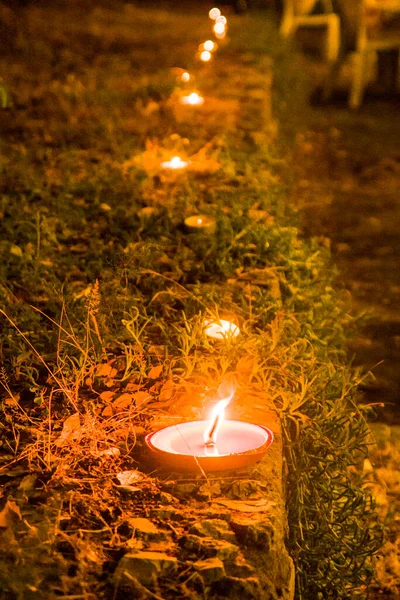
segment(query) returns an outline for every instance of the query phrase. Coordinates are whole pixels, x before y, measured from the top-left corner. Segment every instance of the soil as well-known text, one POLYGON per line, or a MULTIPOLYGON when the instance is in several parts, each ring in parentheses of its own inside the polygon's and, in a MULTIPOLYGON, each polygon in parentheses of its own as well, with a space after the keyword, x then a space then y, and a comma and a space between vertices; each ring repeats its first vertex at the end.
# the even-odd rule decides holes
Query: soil
MULTIPOLYGON (((339 268, 339 280, 351 293, 355 313, 368 315, 358 337, 351 340, 349 347, 350 355, 354 354, 354 363, 372 371, 373 376, 363 389, 365 402, 385 404, 376 407, 377 419, 392 423, 400 423, 400 276, 399 261, 400 239, 400 153, 399 119, 400 94, 384 95, 372 86, 368 89, 361 109, 355 113, 347 108, 346 88, 339 89, 329 104, 323 105, 316 100, 317 93, 312 97, 306 132, 298 136, 294 162, 297 173, 297 181, 291 201, 300 207, 303 229, 306 235, 325 236, 330 239, 334 262, 339 268)), ((305 59, 305 64, 314 80, 324 76, 324 66, 310 59, 305 59)))

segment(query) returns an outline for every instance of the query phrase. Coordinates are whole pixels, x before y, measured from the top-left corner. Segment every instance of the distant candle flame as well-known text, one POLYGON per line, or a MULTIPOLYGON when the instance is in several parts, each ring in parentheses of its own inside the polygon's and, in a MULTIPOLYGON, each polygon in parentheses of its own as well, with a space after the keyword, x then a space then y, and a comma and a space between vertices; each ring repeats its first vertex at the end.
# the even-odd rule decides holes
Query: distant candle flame
POLYGON ((216 45, 212 40, 208 40, 203 44, 204 50, 211 52, 215 49, 215 45, 216 45))
POLYGON ((213 409, 211 416, 210 423, 209 427, 205 430, 204 435, 204 442, 206 446, 215 446, 219 429, 224 419, 224 415, 225 409, 228 405, 232 399, 234 395, 234 391, 232 391, 230 395, 217 403, 213 409))
POLYGON ((227 20, 225 16, 221 15, 217 17, 216 22, 217 23, 221 23, 225 25, 227 24, 227 20))
POLYGON ((189 163, 184 161, 178 156, 174 156, 170 161, 162 162, 161 165, 162 168, 171 169, 181 169, 185 168, 188 164, 189 163))
POLYGON ((183 96, 181 99, 181 103, 187 105, 200 105, 204 103, 204 98, 201 96, 196 92, 193 92, 187 96, 183 96))
POLYGON ((200 59, 204 62, 208 62, 211 58, 211 56, 212 56, 210 52, 206 50, 204 50, 200 55, 200 59))
POLYGON ((221 319, 214 321, 210 319, 206 319, 204 323, 205 330, 204 331, 207 336, 218 340, 228 339, 226 340, 232 339, 236 337, 240 334, 240 330, 238 326, 234 323, 230 321, 221 319))
POLYGON ((215 7, 209 11, 209 18, 213 20, 217 19, 221 14, 221 12, 219 8, 215 7))
POLYGON ((191 78, 190 74, 187 72, 183 72, 181 76, 181 80, 184 82, 189 82, 191 78))
POLYGON ((171 167, 174 168, 178 168, 181 164, 182 161, 181 161, 180 157, 176 156, 171 159, 171 167))
POLYGON ((196 224, 197 223, 199 225, 201 225, 203 223, 203 219, 201 218, 197 218, 196 224))
POLYGON ((214 32, 216 35, 217 36, 221 36, 225 34, 226 25, 224 23, 220 22, 216 22, 213 28, 214 32))

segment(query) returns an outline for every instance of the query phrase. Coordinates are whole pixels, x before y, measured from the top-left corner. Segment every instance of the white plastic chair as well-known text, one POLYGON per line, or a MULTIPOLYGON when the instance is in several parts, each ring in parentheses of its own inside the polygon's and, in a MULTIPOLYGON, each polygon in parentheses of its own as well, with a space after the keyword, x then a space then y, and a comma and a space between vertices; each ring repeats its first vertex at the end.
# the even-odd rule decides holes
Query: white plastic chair
POLYGON ((348 101, 348 106, 353 109, 359 108, 363 99, 367 78, 368 59, 373 52, 400 51, 400 25, 396 28, 385 25, 385 18, 378 27, 371 27, 371 16, 381 13, 383 16, 398 15, 400 20, 400 0, 383 0, 373 3, 369 0, 338 0, 340 13, 344 29, 350 32, 348 45, 341 52, 337 59, 333 64, 324 89, 324 98, 328 100, 330 96, 348 52, 353 52, 352 78, 348 101))
POLYGON ((334 13, 331 0, 323 0, 321 2, 324 12, 321 14, 310 14, 317 0, 283 0, 283 15, 280 27, 280 35, 285 38, 295 34, 296 30, 300 28, 315 28, 326 27, 326 36, 325 57, 328 62, 333 63, 338 59, 340 44, 340 20, 338 15, 334 13))

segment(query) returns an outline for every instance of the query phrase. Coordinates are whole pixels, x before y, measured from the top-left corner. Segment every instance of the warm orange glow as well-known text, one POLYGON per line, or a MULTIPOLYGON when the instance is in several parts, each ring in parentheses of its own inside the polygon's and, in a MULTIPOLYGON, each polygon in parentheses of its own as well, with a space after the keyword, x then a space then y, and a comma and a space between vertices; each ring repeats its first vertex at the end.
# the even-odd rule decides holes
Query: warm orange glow
POLYGON ((197 218, 196 222, 199 226, 200 225, 203 223, 203 219, 201 218, 197 218))
POLYGON ((170 161, 162 162, 161 165, 163 168, 170 169, 181 169, 187 166, 188 164, 187 162, 183 161, 182 160, 179 156, 174 156, 170 161))
POLYGON ((221 24, 225 25, 227 24, 227 20, 225 16, 221 15, 218 18, 217 16, 216 23, 223 23, 221 24))
POLYGON ((212 55, 211 54, 209 51, 204 50, 200 55, 200 59, 204 62, 208 62, 211 58, 212 55))
POLYGON ((204 324, 205 328, 204 332, 207 336, 218 340, 234 338, 238 336, 240 332, 239 327, 233 323, 227 320, 220 319, 215 321, 210 320, 206 320, 204 324))
POLYGON ((188 72, 184 72, 181 76, 181 80, 184 82, 189 82, 191 78, 190 74, 188 72))
POLYGON ((215 48, 216 44, 211 40, 208 40, 203 44, 204 50, 211 52, 216 49, 215 48))
POLYGON ((215 7, 209 11, 209 18, 213 20, 217 19, 221 14, 221 10, 215 7))
POLYGON ((201 96, 196 92, 192 92, 187 96, 183 96, 181 99, 181 103, 185 105, 189 105, 194 106, 202 105, 204 102, 204 98, 201 96))
POLYGON ((234 391, 232 391, 230 395, 217 403, 213 409, 211 415, 210 424, 207 428, 204 433, 204 443, 209 446, 215 446, 219 429, 224 419, 225 408, 227 407, 234 395, 234 391))

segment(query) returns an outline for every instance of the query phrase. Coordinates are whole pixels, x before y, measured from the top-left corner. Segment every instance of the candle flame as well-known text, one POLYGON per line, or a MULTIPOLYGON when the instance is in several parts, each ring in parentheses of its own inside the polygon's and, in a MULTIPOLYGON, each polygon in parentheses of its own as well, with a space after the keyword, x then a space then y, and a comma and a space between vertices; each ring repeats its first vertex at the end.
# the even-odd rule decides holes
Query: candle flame
POLYGON ((201 98, 198 93, 194 92, 190 94, 189 95, 188 100, 189 104, 197 104, 201 102, 201 98))
POLYGON ((227 24, 227 20, 225 16, 221 15, 217 17, 216 22, 217 23, 223 23, 221 24, 225 25, 227 24))
POLYGON ((201 225, 203 223, 203 219, 201 218, 197 218, 196 224, 197 223, 199 225, 201 225))
POLYGON ((227 407, 234 395, 234 391, 232 391, 229 396, 219 401, 215 406, 211 414, 211 420, 210 424, 204 433, 204 442, 206 446, 215 446, 218 432, 222 423, 224 419, 224 414, 226 406, 227 407))
POLYGON ((184 82, 189 82, 191 77, 189 73, 185 71, 181 76, 181 80, 184 82))
POLYGON ((215 49, 215 43, 211 40, 208 40, 203 43, 204 50, 211 52, 215 49))
POLYGON ((170 162, 171 162, 171 168, 179 168, 182 162, 179 156, 176 156, 172 158, 170 162))

